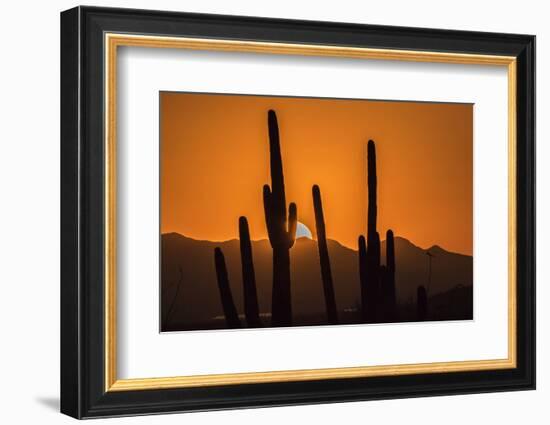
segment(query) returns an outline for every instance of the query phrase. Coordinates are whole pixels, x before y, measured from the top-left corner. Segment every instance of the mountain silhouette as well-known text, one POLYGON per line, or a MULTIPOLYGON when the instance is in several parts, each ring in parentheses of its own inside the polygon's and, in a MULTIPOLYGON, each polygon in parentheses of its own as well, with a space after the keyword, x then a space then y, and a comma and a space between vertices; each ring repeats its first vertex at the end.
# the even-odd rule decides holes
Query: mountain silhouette
MULTIPOLYGON (((220 242, 197 240, 175 233, 161 235, 161 308, 162 330, 184 330, 217 329, 226 327, 216 279, 216 272, 214 264, 214 249, 219 246, 224 252, 232 294, 239 315, 244 314, 239 239, 220 242)), ((436 245, 428 249, 422 249, 404 238, 395 236, 396 294, 399 313, 398 321, 414 321, 416 317, 416 296, 418 285, 427 286, 430 309, 427 320, 457 320, 472 319, 473 305, 473 257, 447 251, 436 245), (432 255, 431 283, 428 288, 429 263, 428 250, 432 255)), ((298 326, 327 324, 317 242, 306 238, 299 238, 290 251, 291 265, 293 323, 298 326)), ((357 252, 329 239, 327 243, 332 269, 336 303, 341 324, 360 323, 360 289, 357 252)), ((252 242, 260 315, 265 323, 270 323, 269 313, 271 308, 272 282, 272 250, 268 239, 252 242)), ((386 241, 381 241, 382 263, 385 264, 386 241)))

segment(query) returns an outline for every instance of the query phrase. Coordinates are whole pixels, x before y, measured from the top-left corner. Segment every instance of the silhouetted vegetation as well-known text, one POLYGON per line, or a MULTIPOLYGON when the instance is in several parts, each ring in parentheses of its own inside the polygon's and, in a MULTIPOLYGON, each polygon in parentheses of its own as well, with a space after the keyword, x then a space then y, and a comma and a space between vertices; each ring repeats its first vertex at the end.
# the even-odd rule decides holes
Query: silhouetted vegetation
POLYGON ((377 231, 377 187, 376 154, 374 141, 369 140, 367 147, 367 176, 368 198, 367 225, 367 241, 362 234, 358 239, 358 251, 360 282, 361 289, 362 319, 364 323, 372 323, 386 321, 395 319, 395 259, 393 239, 393 233, 390 229, 387 233, 386 258, 387 266, 381 266, 380 255, 380 237, 377 231))
POLYGON ((318 185, 314 185, 312 188, 312 192, 315 215, 317 239, 320 265, 327 316, 328 324, 338 324, 338 317, 331 268, 327 244, 324 217, 320 190, 318 185))
MULTIPOLYGON (((214 247, 220 247, 224 255, 234 300, 242 327, 247 326, 242 288, 240 239, 236 238, 222 242, 196 240, 174 233, 162 234, 162 307, 163 319, 174 301, 174 296, 180 281, 180 266, 183 273, 183 281, 169 319, 163 323, 163 331, 210 329, 226 328, 226 322, 219 295, 214 264, 214 247)), ((432 287, 428 293, 429 312, 426 320, 469 320, 473 319, 472 300, 472 257, 444 251, 439 251, 432 265, 432 287)), ((293 326, 328 325, 325 300, 319 263, 318 240, 299 238, 290 252, 293 299, 293 326)), ((381 319, 385 322, 417 322, 417 286, 426 286, 428 275, 428 260, 425 250, 398 236, 394 236, 395 257, 398 262, 395 274, 396 296, 397 302, 395 319, 381 319)), ((327 227, 327 243, 335 292, 339 324, 362 324, 359 274, 357 270, 357 250, 349 248, 330 238, 330 227, 327 227)), ((271 326, 272 258, 272 247, 266 239, 251 240, 260 318, 264 326, 271 326)), ((381 243, 382 253, 381 263, 387 265, 384 255, 387 251, 387 239, 381 243)), ((323 199, 326 225, 329 220, 326 200, 323 199)), ((255 239, 252 224, 249 219, 251 239, 255 239)))
MULTIPOLYGON (((260 257, 260 280, 267 284, 264 279, 266 258, 272 262, 271 299, 271 312, 260 313, 252 242, 247 217, 239 217, 239 239, 238 246, 242 276, 242 309, 247 327, 260 327, 270 320, 272 326, 286 326, 310 324, 372 323, 406 321, 445 320, 446 314, 452 309, 452 319, 466 319, 472 316, 472 294, 471 285, 462 286, 461 282, 453 288, 437 294, 433 308, 428 309, 428 302, 433 303, 424 284, 426 275, 410 282, 405 302, 397 296, 403 288, 396 288, 396 244, 392 230, 387 230, 385 245, 385 265, 381 262, 382 250, 380 236, 377 230, 377 169, 375 142, 369 139, 367 146, 367 182, 368 198, 366 235, 358 236, 358 253, 335 242, 327 240, 321 190, 318 185, 312 185, 312 195, 315 218, 319 272, 323 291, 317 295, 312 288, 306 297, 308 303, 314 298, 323 296, 325 310, 307 314, 300 311, 293 317, 291 275, 291 249, 295 244, 298 219, 296 203, 290 203, 287 208, 278 121, 275 111, 269 110, 268 115, 268 127, 271 183, 263 185, 263 203, 269 246, 265 240, 260 257), (355 289, 353 303, 347 302, 349 307, 338 309, 335 292, 343 289, 335 285, 334 272, 338 283, 339 266, 349 260, 355 262, 358 258, 359 274, 350 267, 344 280, 347 292, 350 281, 360 289, 359 301, 355 289), (452 300, 458 296, 461 300, 460 306, 454 305, 452 300), (331 266, 331 255, 336 257, 335 263, 331 266), (416 291, 416 304, 413 300, 416 291)), ((214 322, 203 322, 202 329, 215 328, 218 320, 225 320, 227 328, 240 328, 242 324, 232 294, 225 256, 220 246, 214 246, 215 271, 223 315, 213 318, 214 322)), ((408 270, 419 263, 418 258, 429 255, 428 289, 432 279, 432 254, 415 246, 401 238, 396 238, 401 242, 400 255, 405 248, 415 253, 409 255, 408 270)), ((170 324, 175 304, 184 280, 182 268, 179 267, 180 276, 172 299, 163 322, 163 329, 182 327, 176 324, 170 324)), ((311 264, 306 268, 294 269, 293 277, 302 277, 316 267, 311 264)), ((300 306, 304 301, 303 288, 297 288, 300 306)), ((235 265, 236 249, 231 248, 232 261, 235 265)), ((438 248, 444 260, 450 254, 438 248)), ((213 246, 209 245, 208 249, 210 261, 213 246)), ((210 244, 207 240, 194 242, 210 244)), ((313 254, 308 254, 313 262, 313 254)))
POLYGON ((229 328, 240 328, 240 322, 234 302, 229 284, 229 280, 224 256, 222 251, 218 246, 215 250, 215 264, 218 286, 223 309, 228 329, 229 328))
POLYGON ((245 315, 248 327, 258 327, 262 326, 259 314, 259 310, 257 296, 256 283, 251 244, 248 223, 246 217, 239 217, 239 234, 241 258, 242 278, 243 282, 244 306, 245 315))
POLYGON ((358 238, 358 249, 359 271, 361 298, 360 306, 361 310, 361 320, 366 323, 369 317, 367 316, 368 309, 367 307, 369 298, 373 294, 368 292, 367 271, 368 267, 367 256, 367 247, 365 238, 362 234, 358 238))
POLYGON ((381 266, 381 286, 382 308, 381 321, 386 322, 393 322, 397 320, 396 313, 396 299, 395 276, 395 259, 393 231, 388 230, 386 234, 386 266, 381 266))
MULTIPOLYGON (((283 169, 277 118, 275 112, 271 110, 268 113, 268 126, 270 158, 271 187, 266 184, 263 188, 263 199, 266 225, 273 254, 273 270, 272 313, 271 318, 273 326, 292 326, 292 319, 291 284, 290 273, 290 259, 289 250, 294 244, 296 236, 297 218, 297 208, 295 203, 290 203, 287 216, 287 212, 283 169)), ((239 227, 245 313, 249 326, 254 327, 261 326, 257 300, 254 270, 247 218, 242 216, 239 220, 239 227)), ((233 309, 229 307, 229 298, 232 301, 225 264, 220 247, 216 249, 215 253, 218 284, 222 298, 222 304, 228 325, 237 323, 233 316, 233 309)))
POLYGON ((280 146, 277 116, 271 109, 268 113, 268 121, 270 156, 271 187, 266 184, 263 188, 263 199, 266 225, 270 242, 273 250, 273 279, 272 302, 272 326, 292 326, 292 319, 291 287, 290 268, 290 258, 289 251, 295 242, 297 222, 297 208, 295 203, 290 203, 287 219, 287 211, 282 160, 280 146))
MULTIPOLYGON (((243 216, 239 218, 239 241, 240 247, 245 316, 248 327, 262 327, 259 313, 255 275, 249 229, 247 218, 243 216)), ((223 252, 219 246, 214 249, 216 273, 222 306, 228 328, 240 327, 240 321, 235 307, 229 282, 229 278, 223 252)))

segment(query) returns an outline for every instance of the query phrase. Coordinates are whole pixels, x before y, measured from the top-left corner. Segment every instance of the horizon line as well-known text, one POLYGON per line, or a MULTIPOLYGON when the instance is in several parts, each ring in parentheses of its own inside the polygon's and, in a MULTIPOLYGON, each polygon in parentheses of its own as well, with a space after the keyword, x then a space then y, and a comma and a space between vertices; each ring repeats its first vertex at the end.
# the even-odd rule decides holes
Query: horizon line
MULTIPOLYGON (((394 239, 402 239, 408 242, 415 247, 421 250, 425 251, 429 251, 435 248, 440 249, 448 253, 471 257, 473 258, 473 254, 467 254, 460 252, 447 250, 438 244, 434 244, 427 248, 420 247, 414 243, 409 239, 403 236, 398 235, 394 235, 394 239)), ((197 242, 224 243, 235 241, 239 241, 241 239, 237 237, 229 239, 221 240, 199 239, 179 233, 175 231, 168 232, 160 232, 161 237, 165 235, 175 234, 180 236, 197 242)), ((335 239, 329 238, 326 239, 336 243, 345 248, 353 251, 358 252, 358 248, 353 248, 346 245, 335 239)), ((255 239, 250 238, 251 242, 262 242, 264 241, 269 242, 269 238, 255 239)), ((304 237, 300 237, 295 240, 304 239, 309 240, 313 242, 317 242, 317 239, 304 237)), ((387 239, 380 239, 380 243, 385 242, 387 239)))

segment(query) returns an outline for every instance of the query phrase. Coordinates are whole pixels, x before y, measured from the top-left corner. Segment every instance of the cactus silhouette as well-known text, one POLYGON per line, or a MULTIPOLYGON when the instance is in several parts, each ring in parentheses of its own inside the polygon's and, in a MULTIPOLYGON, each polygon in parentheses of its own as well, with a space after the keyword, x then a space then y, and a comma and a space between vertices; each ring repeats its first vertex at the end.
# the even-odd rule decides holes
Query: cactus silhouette
POLYGON ((361 295, 361 317, 363 322, 369 323, 385 321, 395 321, 397 309, 396 302, 395 273, 395 256, 394 237, 392 229, 386 232, 386 265, 381 267, 380 260, 381 256, 380 247, 380 236, 376 229, 377 219, 377 186, 376 153, 374 141, 369 140, 367 147, 367 175, 368 197, 367 226, 367 239, 361 234, 358 239, 358 252, 361 295))
POLYGON ((381 290, 380 285, 380 237, 376 230, 377 214, 377 187, 376 158, 375 145, 373 141, 369 140, 367 148, 367 172, 368 194, 367 229, 367 240, 361 235, 358 240, 359 250, 359 264, 362 307, 362 318, 363 322, 371 323, 376 322, 381 314, 380 295, 381 290))
MULTIPOLYGON (((297 215, 297 207, 295 203, 290 203, 287 210, 282 159, 277 116, 273 110, 268 110, 268 125, 271 185, 267 184, 263 185, 263 204, 267 231, 272 250, 272 326, 292 326, 292 308, 290 262, 290 250, 296 241, 297 215)), ((368 194, 367 233, 358 237, 358 250, 361 299, 361 323, 372 323, 386 321, 395 321, 397 312, 396 299, 395 274, 396 269, 394 236, 392 230, 386 232, 386 264, 381 266, 381 250, 380 235, 377 231, 377 178, 375 142, 369 139, 367 147, 367 180, 368 194)), ((324 215, 320 189, 318 185, 313 185, 312 194, 315 217, 319 259, 328 324, 338 324, 339 320, 335 297, 334 284, 327 242, 324 215)), ((239 229, 245 317, 248 327, 257 327, 262 326, 259 313, 255 275, 249 228, 247 218, 243 216, 239 218, 239 229)), ((241 325, 231 292, 225 259, 222 251, 218 246, 215 250, 215 265, 221 301, 228 328, 237 328, 241 325)), ((427 320, 427 293, 425 287, 419 286, 417 293, 417 313, 419 320, 427 320)))
POLYGON ((386 233, 386 264, 388 272, 391 274, 393 289, 393 297, 395 297, 395 269, 396 271, 395 258, 394 235, 392 230, 388 230, 386 233))
POLYGON ((384 309, 383 316, 384 321, 396 321, 396 300, 395 277, 395 267, 394 238, 392 229, 386 232, 386 266, 382 269, 381 267, 381 292, 383 300, 382 304, 384 309))
POLYGON ((382 310, 381 301, 381 287, 380 282, 381 278, 380 265, 380 241, 378 232, 375 232, 373 241, 368 247, 363 235, 359 236, 358 242, 359 248, 359 264, 361 295, 361 302, 362 306, 361 313, 362 321, 366 323, 374 323, 381 319, 382 310))
POLYGON ((262 324, 260 320, 257 296, 255 273, 254 268, 249 228, 247 219, 243 215, 239 219, 239 232, 241 260, 244 300, 244 308, 246 320, 249 327, 261 327, 262 324))
POLYGON ((368 317, 367 306, 368 301, 367 276, 367 250, 365 237, 361 234, 358 239, 358 247, 359 269, 360 284, 361 294, 361 322, 367 322, 368 317))
POLYGON ((237 311, 233 299, 229 283, 228 275, 224 256, 221 248, 216 247, 214 251, 215 264, 218 286, 223 309, 228 329, 229 328, 240 328, 241 326, 237 311))
POLYGON ((374 241, 377 224, 377 183, 376 160, 376 154, 374 140, 369 140, 367 147, 367 163, 368 167, 367 171, 368 191, 368 206, 367 241, 369 245, 374 241))
POLYGON ((312 192, 315 215, 316 225, 317 239, 321 272, 328 322, 330 324, 338 324, 338 319, 332 275, 326 237, 324 217, 320 190, 318 185, 314 185, 312 188, 312 192))
POLYGON ((283 169, 279 138, 279 133, 277 117, 273 110, 268 111, 268 125, 270 152, 271 187, 266 184, 263 188, 263 197, 265 217, 268 234, 273 253, 273 279, 272 302, 272 326, 292 326, 291 288, 290 269, 290 256, 289 251, 295 242, 297 222, 297 208, 295 203, 290 203, 287 216, 283 169))
POLYGON ((368 194, 368 202, 367 243, 367 273, 366 277, 367 293, 367 322, 376 322, 379 315, 378 309, 380 301, 380 239, 377 230, 377 180, 376 157, 375 145, 373 141, 369 139, 367 150, 367 160, 368 168, 367 172, 368 194))
POLYGON ((372 316, 371 320, 374 322, 381 321, 381 313, 380 309, 381 303, 381 276, 380 269, 381 265, 380 258, 381 251, 380 246, 380 237, 378 232, 374 232, 374 241, 369 245, 367 245, 367 251, 368 263, 370 266, 370 270, 367 275, 368 289, 371 292, 370 301, 368 301, 368 307, 372 312, 372 316))
POLYGON ((428 309, 427 292, 425 286, 419 286, 417 289, 417 317, 418 321, 426 321, 428 313, 428 309))

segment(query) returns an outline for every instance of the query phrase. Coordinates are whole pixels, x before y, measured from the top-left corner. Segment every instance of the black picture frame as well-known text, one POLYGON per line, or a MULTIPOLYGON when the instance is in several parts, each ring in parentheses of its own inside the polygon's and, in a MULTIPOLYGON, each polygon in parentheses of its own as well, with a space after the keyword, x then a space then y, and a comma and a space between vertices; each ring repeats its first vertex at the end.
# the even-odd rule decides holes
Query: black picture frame
POLYGON ((76 418, 83 418, 252 407, 319 403, 535 389, 535 37, 530 35, 489 33, 275 19, 88 7, 77 7, 61 13, 61 412, 76 418), (513 56, 517 58, 517 336, 517 368, 511 369, 287 382, 133 391, 105 392, 104 296, 104 154, 104 36, 106 32, 130 33, 287 43, 302 43, 322 45, 513 56))

